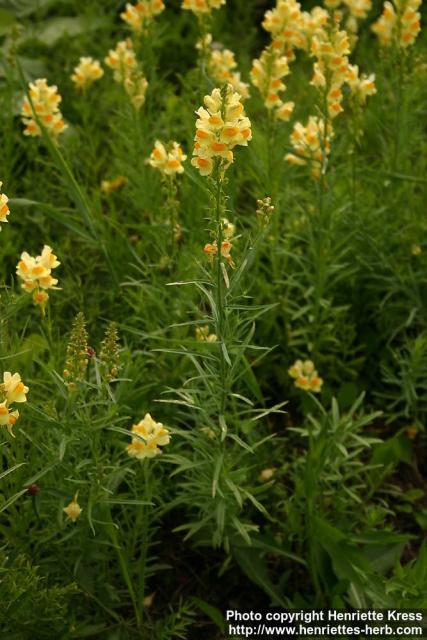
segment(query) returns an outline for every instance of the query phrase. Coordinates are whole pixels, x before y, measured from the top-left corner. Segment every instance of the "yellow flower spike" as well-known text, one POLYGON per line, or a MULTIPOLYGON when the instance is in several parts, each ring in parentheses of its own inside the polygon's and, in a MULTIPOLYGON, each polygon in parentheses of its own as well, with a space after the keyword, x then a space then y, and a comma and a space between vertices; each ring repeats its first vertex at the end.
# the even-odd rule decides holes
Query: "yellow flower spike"
POLYGON ((252 64, 252 68, 250 76, 253 85, 258 89, 266 107, 270 111, 272 111, 276 118, 284 120, 289 119, 293 109, 294 103, 291 102, 283 103, 280 94, 286 90, 286 86, 282 81, 289 73, 288 58, 278 52, 273 47, 269 47, 262 52, 260 59, 255 59, 252 64))
POLYGON ((132 433, 136 434, 140 437, 133 437, 131 443, 127 447, 128 456, 134 457, 141 460, 147 458, 154 458, 162 453, 161 447, 166 446, 170 441, 170 431, 160 423, 156 422, 148 412, 142 421, 132 426, 132 433))
POLYGON ((204 14, 209 14, 214 9, 218 9, 222 6, 226 4, 226 0, 183 0, 182 5, 182 9, 192 11, 196 16, 200 16, 204 14))
POLYGON ((29 83, 29 95, 32 101, 26 96, 22 104, 21 115, 25 127, 24 131, 24 135, 31 136, 42 136, 42 132, 38 122, 41 122, 46 132, 55 139, 67 128, 60 110, 59 105, 62 99, 57 90, 57 86, 49 86, 46 79, 38 79, 33 83, 29 83))
POLYGON ((169 150, 167 150, 164 144, 157 140, 150 156, 146 161, 149 165, 158 170, 165 176, 173 176, 177 174, 182 174, 184 171, 182 164, 187 158, 178 142, 174 142, 172 143, 169 150))
POLYGON ((73 522, 75 522, 80 516, 83 510, 80 506, 77 501, 78 496, 78 492, 77 492, 72 500, 67 507, 63 508, 63 512, 65 512, 69 519, 73 522))
POLYGON ((320 177, 322 168, 323 155, 329 155, 330 151, 330 143, 333 133, 331 125, 329 125, 327 134, 325 140, 325 126, 324 121, 316 116, 310 116, 306 126, 299 122, 295 123, 291 137, 291 143, 295 153, 289 153, 285 156, 285 160, 291 164, 300 165, 310 165, 311 169, 311 175, 317 179, 320 177))
POLYGON ((295 56, 294 49, 304 49, 307 45, 307 39, 305 33, 305 22, 300 3, 295 0, 277 0, 276 7, 266 12, 262 25, 265 30, 271 34, 272 42, 272 46, 279 55, 284 54, 289 60, 293 60, 295 56))
POLYGON ((95 81, 99 79, 104 75, 104 71, 101 66, 99 61, 95 60, 91 57, 81 57, 78 65, 75 67, 71 78, 77 89, 84 90, 92 85, 95 81))
POLYGON ((50 289, 58 290, 58 280, 51 275, 51 271, 61 265, 56 256, 52 251, 51 247, 45 245, 40 255, 34 258, 26 252, 22 253, 16 269, 17 276, 23 280, 22 288, 29 293, 33 293, 33 298, 34 304, 39 305, 43 313, 49 297, 47 290, 50 289))
POLYGON ((195 112, 199 117, 196 123, 196 130, 193 157, 190 163, 197 168, 202 176, 207 176, 212 173, 215 159, 220 159, 222 163, 222 168, 224 172, 234 160, 233 149, 237 146, 247 146, 252 137, 251 124, 245 114, 240 95, 234 91, 232 85, 228 84, 223 91, 217 88, 209 95, 205 96, 204 101, 205 107, 201 107, 195 112))
POLYGON ((323 383, 323 379, 319 376, 314 364, 311 360, 296 360, 294 364, 288 369, 288 373, 294 380, 294 386, 305 391, 310 391, 314 393, 320 393, 323 383))
POLYGON ((140 0, 134 5, 127 3, 124 11, 120 15, 123 21, 125 21, 131 29, 138 33, 147 28, 152 22, 156 16, 162 12, 165 8, 163 0, 140 0))
POLYGON ((373 24, 371 28, 378 38, 380 45, 384 47, 390 46, 394 43, 399 47, 404 49, 413 45, 421 29, 420 21, 421 16, 418 10, 421 5, 421 0, 395 0, 392 2, 385 0, 383 7, 383 12, 379 19, 373 24))

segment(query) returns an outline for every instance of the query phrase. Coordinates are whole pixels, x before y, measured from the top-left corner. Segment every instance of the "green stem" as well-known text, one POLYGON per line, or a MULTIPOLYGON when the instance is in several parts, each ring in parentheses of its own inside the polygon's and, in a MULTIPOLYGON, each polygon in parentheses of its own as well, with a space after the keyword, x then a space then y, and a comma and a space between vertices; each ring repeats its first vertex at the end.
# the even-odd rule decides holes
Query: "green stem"
POLYGON ((225 381, 225 364, 224 350, 225 308, 224 285, 222 269, 222 245, 223 239, 222 216, 223 181, 221 161, 217 161, 216 172, 215 207, 215 216, 217 244, 216 267, 216 296, 217 318, 217 325, 215 329, 218 341, 220 351, 219 355, 220 361, 220 378, 221 382, 220 397, 220 414, 224 415, 226 394, 225 381))

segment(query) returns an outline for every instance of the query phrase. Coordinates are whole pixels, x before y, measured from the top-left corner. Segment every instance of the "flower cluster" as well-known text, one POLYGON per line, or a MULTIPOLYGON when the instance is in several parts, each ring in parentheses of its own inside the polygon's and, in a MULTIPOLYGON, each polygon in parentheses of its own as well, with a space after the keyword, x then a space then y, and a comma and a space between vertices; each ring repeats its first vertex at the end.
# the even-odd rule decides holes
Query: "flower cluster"
POLYGON ((393 2, 385 0, 382 14, 372 27, 372 31, 376 34, 382 46, 389 46, 394 43, 399 47, 406 48, 412 45, 420 31, 420 14, 418 10, 421 4, 421 0, 393 0, 393 2))
POLYGON ((330 117, 333 118, 343 111, 342 104, 343 96, 342 87, 346 80, 349 63, 347 55, 350 53, 350 45, 347 31, 339 30, 335 24, 333 28, 330 32, 324 30, 319 32, 312 38, 311 47, 311 55, 317 59, 314 65, 314 75, 311 83, 322 92, 327 92, 328 113, 330 117))
POLYGON ((152 458, 162 453, 161 447, 170 443, 170 435, 169 430, 160 423, 156 422, 148 412, 140 423, 132 425, 132 433, 137 434, 132 439, 132 443, 127 446, 127 451, 130 456, 139 459, 152 458))
POLYGON ((44 313, 45 306, 49 298, 48 289, 58 289, 57 285, 58 280, 51 275, 52 270, 58 267, 60 263, 57 258, 53 253, 51 247, 45 244, 41 254, 34 258, 26 252, 23 252, 17 266, 16 272, 19 278, 23 280, 22 288, 29 293, 33 293, 33 300, 35 304, 39 305, 44 313))
POLYGON ((49 86, 46 79, 38 79, 34 82, 29 84, 28 96, 25 97, 22 105, 21 114, 23 122, 25 126, 24 135, 33 136, 42 136, 41 124, 46 131, 55 138, 67 128, 60 110, 59 105, 62 99, 58 93, 57 86, 49 86))
POLYGON ((168 150, 163 143, 157 140, 155 143, 153 151, 147 161, 151 166, 159 171, 166 176, 174 176, 177 174, 182 174, 184 171, 182 164, 187 158, 182 149, 179 143, 175 142, 170 143, 168 150))
POLYGON ((241 95, 242 100, 249 98, 249 85, 241 80, 241 76, 240 72, 236 71, 237 67, 237 63, 235 59, 235 55, 230 49, 216 48, 212 48, 212 34, 207 34, 202 41, 197 44, 197 49, 204 50, 209 47, 210 49, 207 59, 207 72, 214 82, 220 85, 227 83, 231 84, 234 90, 241 95))
POLYGON ((104 75, 104 71, 101 66, 99 61, 95 60, 91 57, 81 57, 79 63, 75 68, 71 78, 77 89, 84 90, 92 85, 95 81, 99 79, 104 75))
POLYGON ((115 49, 111 50, 105 60, 106 65, 113 70, 113 76, 115 81, 122 84, 132 104, 137 111, 144 105, 148 83, 143 73, 139 67, 133 47, 131 39, 127 39, 118 43, 115 49))
POLYGON ((165 8, 163 0, 139 0, 135 6, 127 2, 125 11, 120 14, 122 19, 136 32, 140 32, 146 29, 157 15, 161 13, 165 8))
POLYGON ((332 131, 330 127, 326 133, 324 121, 316 116, 310 116, 305 126, 300 122, 295 123, 291 137, 291 143, 295 153, 289 153, 285 156, 285 160, 291 164, 304 165, 310 164, 311 170, 312 177, 319 178, 321 174, 324 157, 330 153, 330 139, 332 135, 332 131))
POLYGON ((63 509, 63 510, 71 521, 74 522, 78 519, 83 510, 80 506, 77 501, 78 496, 78 492, 77 492, 68 506, 63 509))
POLYGON ((257 204, 256 215, 262 226, 267 226, 269 223, 272 215, 273 215, 275 207, 272 205, 272 201, 271 197, 265 197, 265 198, 257 200, 257 204))
POLYGON ((30 389, 22 382, 19 372, 12 375, 10 372, 4 372, 3 377, 3 383, 0 384, 0 426, 6 426, 10 434, 13 435, 13 427, 16 423, 19 417, 19 411, 11 408, 14 403, 23 403, 27 401, 26 395, 30 389))
POLYGON ((377 92, 375 84, 375 75, 373 74, 368 75, 364 74, 359 74, 359 69, 357 65, 349 65, 346 76, 346 83, 350 89, 352 98, 359 106, 364 106, 368 97, 373 95, 377 92))
POLYGON ((79 311, 73 322, 69 341, 67 346, 65 367, 63 373, 64 378, 69 391, 73 392, 77 389, 76 384, 84 379, 88 365, 88 334, 86 328, 86 321, 83 313, 79 311))
POLYGON ((283 55, 278 55, 272 47, 268 47, 262 53, 259 59, 253 61, 251 73, 251 80, 253 84, 259 91, 267 109, 273 112, 276 118, 280 120, 288 121, 292 113, 294 106, 294 102, 283 102, 279 93, 286 91, 286 86, 283 82, 282 79, 289 74, 288 58, 283 55))
POLYGON ((120 366, 120 350, 119 335, 116 323, 111 321, 107 327, 103 341, 102 341, 99 355, 99 359, 102 365, 104 377, 107 383, 109 383, 117 377, 120 366))
POLYGON ((298 360, 289 368, 288 373, 295 381, 294 385, 298 388, 316 393, 320 392, 324 381, 319 377, 314 364, 311 360, 298 360))
POLYGON ((226 0, 183 0, 182 7, 184 10, 188 10, 192 11, 195 15, 200 16, 204 14, 210 14, 213 9, 218 9, 226 3, 226 0))
POLYGON ((252 138, 251 124, 249 118, 245 114, 240 96, 229 83, 223 90, 217 88, 213 90, 212 94, 204 97, 205 108, 201 106, 196 112, 199 117, 196 123, 196 132, 192 163, 200 172, 202 176, 208 176, 213 172, 215 158, 219 160, 224 171, 234 160, 233 150, 237 145, 246 146, 252 138))
POLYGON ((266 12, 262 25, 264 29, 271 34, 273 49, 282 54, 285 54, 289 61, 295 59, 294 48, 306 48, 306 38, 304 32, 304 17, 301 11, 301 5, 295 0, 278 0, 275 8, 266 12))
POLYGON ((199 342, 207 342, 212 343, 217 341, 217 335, 215 334, 210 333, 209 325, 205 325, 203 326, 197 327, 195 331, 196 340, 199 342))
MULTIPOLYGON (((0 222, 8 222, 7 217, 10 213, 10 211, 8 205, 8 198, 5 193, 1 193, 2 183, 0 180, 0 222)), ((0 229, 1 231, 1 226, 0 229)))

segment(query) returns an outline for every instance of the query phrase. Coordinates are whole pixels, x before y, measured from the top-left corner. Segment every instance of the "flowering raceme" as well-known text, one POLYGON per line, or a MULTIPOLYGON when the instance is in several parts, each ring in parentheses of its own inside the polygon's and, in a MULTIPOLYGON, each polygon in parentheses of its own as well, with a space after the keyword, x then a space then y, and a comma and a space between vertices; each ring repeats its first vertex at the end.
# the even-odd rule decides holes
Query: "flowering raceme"
POLYGON ((182 7, 185 10, 190 10, 198 16, 205 14, 209 14, 214 9, 218 9, 226 3, 226 0, 183 0, 182 7))
POLYGON ((306 38, 304 32, 304 19, 301 10, 301 5, 295 0, 278 0, 275 8, 266 12, 262 25, 264 29, 271 34, 273 49, 281 54, 285 54, 289 61, 295 59, 294 48, 306 48, 306 38))
POLYGON ((169 430, 160 423, 156 422, 148 412, 140 423, 132 425, 132 432, 138 436, 132 438, 132 443, 127 446, 127 451, 130 456, 139 459, 152 458, 162 453, 161 447, 170 443, 170 435, 169 430))
POLYGON ((148 27, 155 17, 162 12, 165 8, 163 0, 141 0, 134 5, 127 3, 126 6, 125 11, 120 14, 122 19, 136 32, 140 32, 148 27))
POLYGON ((48 289, 58 289, 57 285, 58 280, 51 275, 51 271, 59 266, 59 262, 49 246, 44 245, 41 255, 34 258, 26 252, 22 253, 21 258, 17 266, 16 273, 23 281, 22 288, 29 293, 33 293, 33 300, 35 304, 40 306, 43 313, 46 305, 49 298, 48 289))
POLYGON ((15 403, 22 403, 26 402, 29 389, 22 381, 19 373, 14 373, 13 375, 9 372, 4 372, 3 377, 3 383, 0 384, 0 426, 6 426, 10 434, 13 435, 12 429, 19 417, 19 411, 11 408, 11 405, 15 403))
POLYGON ((393 3, 386 0, 383 6, 383 12, 379 19, 372 25, 372 30, 377 36, 382 46, 389 46, 394 43, 399 47, 406 48, 413 44, 421 29, 420 22, 420 14, 418 10, 421 5, 421 0, 394 0, 393 3))
POLYGON ((310 360, 297 360, 288 370, 288 374, 295 379, 295 386, 306 391, 310 391, 315 393, 319 393, 323 384, 323 380, 319 376, 315 368, 314 363, 310 360))
POLYGON ((251 74, 251 81, 258 89, 267 109, 274 114, 277 119, 288 121, 291 115, 294 107, 294 102, 283 102, 279 94, 286 90, 286 86, 281 79, 289 74, 288 60, 286 56, 277 54, 270 46, 262 52, 260 59, 254 59, 251 74))
MULTIPOLYGON (((234 90, 241 95, 242 100, 246 100, 249 96, 249 85, 241 80, 241 76, 240 72, 236 71, 237 65, 235 58, 235 54, 229 49, 211 49, 207 62, 207 69, 208 73, 214 82, 219 84, 230 83, 234 90)), ((210 46, 212 42, 212 37, 210 33, 205 38, 205 46, 210 46)), ((198 43, 197 48, 201 49, 202 45, 198 43)))
POLYGON ((316 116, 310 116, 306 127, 300 122, 295 123, 293 131, 291 135, 291 143, 295 153, 290 153, 285 156, 285 160, 291 164, 311 166, 311 173, 313 177, 319 178, 321 174, 324 157, 330 153, 330 139, 332 136, 332 130, 329 125, 327 135, 325 136, 325 122, 316 116))
POLYGON ((233 91, 233 87, 229 84, 222 91, 218 88, 214 89, 211 95, 205 96, 204 101, 205 107, 200 107, 196 112, 199 117, 196 123, 196 132, 192 163, 200 172, 203 177, 211 174, 214 168, 214 162, 217 160, 224 171, 232 163, 234 158, 233 149, 237 146, 247 146, 252 137, 251 124, 249 119, 245 114, 240 94, 233 91))
POLYGON ((25 97, 22 105, 21 114, 23 122, 25 126, 24 135, 33 136, 42 136, 42 132, 39 124, 40 122, 48 134, 56 138, 67 128, 60 110, 59 105, 62 99, 57 90, 56 86, 48 86, 46 79, 38 79, 34 82, 29 84, 28 96, 25 97))
POLYGON ((104 71, 101 66, 99 61, 95 60, 91 57, 81 57, 79 63, 75 68, 71 78, 77 89, 84 90, 92 85, 94 81, 98 80, 104 75, 104 71))
POLYGON ((113 76, 115 81, 122 84, 132 104, 136 110, 139 110, 145 102, 145 97, 148 86, 148 83, 138 64, 131 39, 118 42, 115 49, 111 50, 105 60, 106 65, 113 70, 113 76))
POLYGON ((168 150, 163 143, 157 140, 150 156, 147 161, 152 167, 158 170, 165 176, 173 176, 177 174, 182 174, 184 171, 182 164, 187 158, 178 142, 172 142, 168 150))
MULTIPOLYGON (((0 180, 0 222, 4 222, 6 223, 8 222, 7 217, 10 213, 10 211, 8 205, 8 198, 5 193, 1 193, 2 184, 3 184, 0 180)), ((0 226, 0 230, 1 232, 1 228, 0 226)))

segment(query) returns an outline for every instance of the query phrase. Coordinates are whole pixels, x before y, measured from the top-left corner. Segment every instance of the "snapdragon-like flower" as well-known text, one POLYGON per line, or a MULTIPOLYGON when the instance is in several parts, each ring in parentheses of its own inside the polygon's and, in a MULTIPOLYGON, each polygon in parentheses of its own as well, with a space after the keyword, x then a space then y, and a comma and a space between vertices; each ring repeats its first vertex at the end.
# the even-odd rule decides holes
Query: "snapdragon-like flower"
MULTIPOLYGON (((200 50, 210 50, 207 60, 207 72, 214 82, 220 85, 227 83, 231 84, 234 90, 241 95, 242 100, 246 100, 249 96, 249 85, 241 80, 241 74, 237 70, 237 63, 235 59, 235 55, 230 49, 217 48, 213 48, 212 43, 212 35, 208 34, 195 46, 200 50)), ((216 46, 222 47, 221 44, 216 46)))
POLYGON ((132 432, 139 437, 132 437, 132 443, 127 446, 127 451, 130 456, 139 459, 152 458, 162 453, 161 447, 170 443, 170 432, 162 423, 156 422, 148 412, 140 423, 132 425, 132 432))
POLYGON ((147 160, 148 164, 159 171, 166 176, 174 176, 178 174, 182 174, 184 171, 182 164, 187 158, 178 142, 172 142, 168 149, 164 144, 157 140, 149 158, 147 160))
POLYGON ((284 102, 281 98, 280 94, 286 90, 286 86, 283 82, 282 79, 289 74, 288 60, 286 56, 277 54, 273 48, 269 47, 262 52, 260 58, 253 61, 251 73, 251 80, 253 84, 259 91, 266 107, 270 111, 272 111, 277 119, 287 121, 290 119, 294 106, 293 102, 284 102))
POLYGON ((120 14, 122 19, 136 32, 140 32, 147 29, 157 15, 161 13, 165 8, 163 0, 141 0, 134 5, 127 3, 126 6, 125 11, 120 14))
POLYGON ((394 43, 399 47, 405 49, 413 44, 421 29, 420 22, 420 14, 418 10, 421 5, 421 0, 393 0, 393 2, 386 0, 383 6, 383 12, 379 19, 372 25, 372 30, 377 36, 381 46, 389 46, 394 43))
POLYGON ((285 54, 289 61, 295 59, 294 49, 302 49, 306 47, 306 37, 304 33, 304 18, 301 9, 301 5, 295 0, 277 0, 276 7, 266 12, 262 25, 264 29, 271 34, 273 49, 280 54, 285 54))
POLYGON ((321 92, 327 92, 327 100, 329 117, 333 118, 343 111, 342 104, 343 96, 342 87, 346 80, 348 70, 349 62, 347 57, 350 52, 350 47, 349 38, 347 32, 334 25, 332 31, 328 32, 324 30, 313 36, 311 43, 311 55, 316 58, 312 83, 321 92))
POLYGON ((354 19, 361 20, 366 19, 368 15, 372 8, 372 0, 344 0, 344 4, 348 7, 350 14, 354 19))
POLYGON ((78 494, 77 492, 67 507, 66 506, 63 510, 71 521, 74 522, 78 519, 81 514, 83 510, 77 502, 78 494))
POLYGON ((316 116, 310 116, 305 126, 300 122, 295 123, 293 131, 291 135, 291 143, 295 153, 289 153, 285 156, 285 160, 291 164, 300 165, 310 165, 311 169, 311 173, 314 178, 319 178, 321 174, 324 157, 330 153, 330 140, 332 136, 332 129, 330 124, 325 137, 325 125, 324 121, 316 116))
POLYGON ((113 75, 114 79, 117 83, 122 84, 132 104, 137 111, 144 105, 148 83, 142 71, 139 67, 133 47, 132 41, 129 38, 118 43, 115 49, 110 50, 108 55, 105 59, 106 65, 113 70, 113 75))
POLYGON ((95 60, 91 57, 81 57, 79 63, 75 68, 71 78, 77 89, 84 90, 91 86, 95 81, 101 78, 104 74, 104 72, 99 61, 95 60))
POLYGON ((47 133, 56 139, 67 127, 64 121, 59 106, 62 100, 61 96, 58 93, 57 86, 49 86, 46 79, 38 79, 29 84, 28 96, 25 97, 22 105, 21 114, 23 122, 25 126, 24 135, 33 136, 42 136, 42 131, 39 122, 43 126, 47 133))
POLYGON ((212 174, 215 160, 219 161, 223 171, 232 163, 234 158, 233 149, 237 146, 247 146, 252 137, 251 124, 249 119, 245 114, 240 94, 234 92, 233 87, 229 84, 222 90, 214 89, 211 95, 205 96, 204 101, 205 107, 200 107, 196 112, 199 117, 196 123, 196 132, 192 163, 200 172, 203 177, 212 174))
MULTIPOLYGON (((233 259, 231 255, 231 251, 233 244, 228 240, 224 240, 221 244, 221 255, 227 262, 231 267, 235 266, 233 259)), ((209 256, 212 261, 218 253, 218 245, 216 241, 212 243, 205 244, 203 251, 209 256)))
MULTIPOLYGON (((2 184, 3 184, 0 180, 0 222, 4 223, 8 223, 7 217, 10 213, 9 207, 8 204, 8 198, 5 193, 1 193, 2 184)), ((0 227, 0 232, 1 230, 1 225, 0 227)))
POLYGON ((314 363, 310 360, 297 360, 288 370, 288 374, 295 380, 294 384, 298 388, 315 393, 320 393, 323 383, 323 379, 319 377, 318 372, 316 371, 314 363))
POLYGON ((27 395, 30 389, 23 383, 19 373, 4 372, 3 377, 3 383, 0 384, 0 426, 5 426, 13 437, 13 427, 16 423, 20 415, 18 410, 12 408, 11 405, 15 403, 25 403, 27 400, 27 395))
POLYGON ((35 304, 40 306, 43 313, 46 303, 49 298, 48 289, 57 289, 58 280, 51 275, 52 270, 58 267, 60 263, 48 245, 45 245, 40 255, 34 258, 26 252, 22 253, 21 258, 17 266, 16 273, 23 281, 22 288, 29 293, 33 293, 33 300, 35 304))
POLYGON ((357 65, 349 65, 348 68, 346 78, 346 83, 349 87, 351 92, 351 96, 360 106, 364 106, 368 97, 378 93, 375 85, 375 75, 373 74, 368 75, 364 74, 359 74, 359 69, 357 65))
POLYGON ((204 14, 210 14, 213 9, 218 9, 222 6, 226 4, 226 0, 183 0, 182 9, 191 11, 197 16, 201 16, 204 14))

